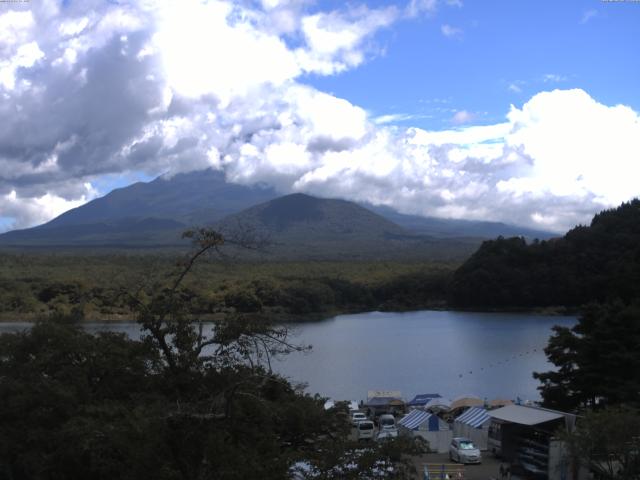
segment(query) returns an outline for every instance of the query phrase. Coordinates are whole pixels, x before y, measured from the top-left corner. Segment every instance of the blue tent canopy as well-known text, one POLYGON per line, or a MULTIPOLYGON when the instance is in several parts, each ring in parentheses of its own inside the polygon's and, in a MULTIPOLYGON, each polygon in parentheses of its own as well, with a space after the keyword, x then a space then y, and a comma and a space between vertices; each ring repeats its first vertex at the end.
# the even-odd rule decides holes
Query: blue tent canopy
POLYGON ((485 409, 476 407, 472 407, 466 411, 461 415, 455 419, 455 421, 463 423, 475 428, 481 428, 483 424, 491 418, 485 409))
POLYGON ((425 394, 419 394, 414 397, 408 404, 410 406, 423 406, 427 404, 431 400, 435 398, 441 398, 441 395, 437 393, 429 393, 425 394))
POLYGON ((428 431, 437 431, 440 429, 438 416, 419 410, 414 410, 401 419, 398 424, 410 430, 417 430, 422 424, 428 423, 428 431))

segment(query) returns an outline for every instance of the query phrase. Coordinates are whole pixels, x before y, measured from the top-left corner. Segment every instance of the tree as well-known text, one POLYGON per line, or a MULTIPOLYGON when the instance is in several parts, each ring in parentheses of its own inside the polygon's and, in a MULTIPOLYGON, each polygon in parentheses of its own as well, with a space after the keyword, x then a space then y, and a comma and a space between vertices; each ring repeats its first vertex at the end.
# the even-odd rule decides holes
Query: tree
MULTIPOLYGON (((368 478, 383 465, 395 465, 386 478, 407 478, 409 463, 402 443, 369 447, 364 455, 361 448, 348 438, 350 430, 345 406, 325 412, 323 398, 308 395, 271 370, 272 356, 307 349, 291 342, 286 327, 272 325, 260 314, 241 314, 218 320, 209 328, 190 312, 191 296, 181 285, 198 259, 209 253, 217 253, 229 241, 214 230, 192 230, 184 235, 193 240, 195 249, 180 264, 170 279, 156 279, 145 289, 124 293, 142 329, 142 338, 136 341, 117 333, 91 335, 64 315, 39 322, 26 332, 0 335, 0 479, 134 479, 183 480, 260 478, 265 480, 289 478, 291 466, 300 461, 308 463, 320 478, 340 478, 355 454, 361 457, 355 469, 349 467, 349 478, 368 478)), ((246 235, 236 244, 248 247, 255 245, 246 235)))
POLYGON ((635 199, 612 210, 604 211, 594 216, 590 226, 577 226, 562 237, 546 241, 527 243, 521 238, 499 238, 486 242, 455 272, 451 286, 451 300, 454 305, 464 307, 538 307, 553 306, 580 307, 590 302, 608 302, 619 298, 628 303, 640 297, 640 199, 635 199))
POLYGON ((546 406, 567 410, 589 407, 598 408, 608 405, 639 405, 640 377, 640 307, 636 305, 626 306, 619 302, 603 305, 594 304, 586 308, 578 323, 573 328, 561 327, 554 327, 554 332, 545 351, 550 362, 556 366, 558 370, 541 373, 534 373, 534 377, 542 382, 539 388, 546 406))
POLYGON ((576 429, 571 433, 562 434, 570 456, 595 474, 598 480, 640 480, 640 413, 637 409, 621 408, 612 408, 590 413, 579 419, 576 429))

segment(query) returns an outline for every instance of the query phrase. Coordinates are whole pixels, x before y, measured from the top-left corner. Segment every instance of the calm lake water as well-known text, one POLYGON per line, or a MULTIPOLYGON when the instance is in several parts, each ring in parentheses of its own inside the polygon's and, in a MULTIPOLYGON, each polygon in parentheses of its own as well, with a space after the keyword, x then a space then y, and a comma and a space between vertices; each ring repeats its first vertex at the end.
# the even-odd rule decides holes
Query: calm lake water
MULTIPOLYGON (((532 372, 549 370, 552 366, 547 363, 543 350, 547 343, 553 325, 572 326, 576 321, 575 317, 554 317, 526 314, 457 312, 447 311, 419 311, 404 313, 371 312, 351 315, 342 315, 318 322, 291 324, 295 340, 302 344, 310 344, 314 347, 309 354, 294 353, 273 364, 274 368, 295 382, 307 382, 309 392, 338 399, 366 399, 367 390, 399 390, 407 400, 419 393, 437 393, 450 398, 464 394, 474 394, 480 397, 538 399, 537 383, 532 377, 532 372)), ((87 325, 90 331, 122 330, 134 338, 140 334, 136 324, 98 324, 87 325)), ((0 332, 29 328, 27 323, 0 324, 0 332)))

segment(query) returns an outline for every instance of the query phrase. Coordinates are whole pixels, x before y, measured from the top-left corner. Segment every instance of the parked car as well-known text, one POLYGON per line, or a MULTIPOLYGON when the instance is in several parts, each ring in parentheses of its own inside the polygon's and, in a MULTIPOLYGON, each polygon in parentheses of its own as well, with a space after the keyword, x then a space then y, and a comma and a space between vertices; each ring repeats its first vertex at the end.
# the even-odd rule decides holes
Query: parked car
POLYGON ((463 437, 456 437, 452 439, 449 450, 450 460, 465 464, 470 463, 481 463, 482 460, 480 451, 473 443, 470 439, 463 437))
POLYGON ((367 416, 364 413, 360 412, 353 412, 351 416, 351 422, 353 426, 357 426, 359 422, 368 420, 367 416))
POLYGON ((374 425, 373 421, 368 420, 364 420, 359 422, 356 427, 357 429, 357 436, 358 440, 369 439, 373 439, 374 435, 374 425))
POLYGON ((382 414, 378 419, 378 425, 380 429, 381 430, 392 429, 396 429, 396 425, 395 418, 393 415, 389 414, 382 414))
POLYGON ((389 429, 379 430, 378 434, 375 436, 376 441, 385 441, 385 440, 394 438, 398 437, 398 430, 394 428, 393 429, 389 429))

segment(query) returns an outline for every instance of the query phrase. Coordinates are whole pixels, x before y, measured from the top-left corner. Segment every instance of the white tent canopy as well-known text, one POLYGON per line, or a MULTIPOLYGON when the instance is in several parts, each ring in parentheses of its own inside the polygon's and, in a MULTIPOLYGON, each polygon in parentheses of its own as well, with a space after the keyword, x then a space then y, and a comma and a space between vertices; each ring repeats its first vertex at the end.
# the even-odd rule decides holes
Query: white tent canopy
POLYGON ((420 410, 413 410, 399 421, 398 425, 400 432, 406 435, 419 436, 428 441, 431 450, 446 454, 452 437, 450 427, 436 415, 431 413, 420 410))
POLYGON ((456 418, 455 421, 468 425, 474 428, 481 428, 485 423, 490 421, 491 417, 487 411, 484 408, 472 407, 456 418))
POLYGON ((488 430, 492 418, 484 408, 472 407, 456 418, 453 427, 454 436, 466 437, 473 441, 480 450, 486 450, 488 447, 488 430))

